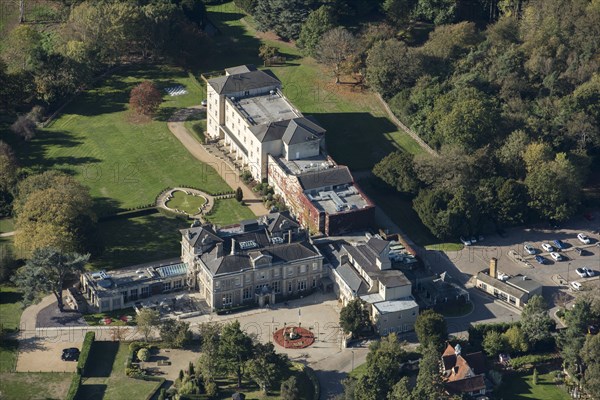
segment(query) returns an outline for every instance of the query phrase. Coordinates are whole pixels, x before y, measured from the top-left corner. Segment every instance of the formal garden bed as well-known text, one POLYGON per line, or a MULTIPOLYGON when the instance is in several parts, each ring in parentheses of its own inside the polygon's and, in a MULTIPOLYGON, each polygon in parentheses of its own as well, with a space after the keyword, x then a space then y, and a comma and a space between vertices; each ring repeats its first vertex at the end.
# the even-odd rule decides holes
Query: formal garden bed
POLYGON ((189 215, 195 215, 201 212, 203 207, 207 203, 207 199, 203 196, 195 194, 189 194, 186 192, 180 190, 176 190, 171 193, 171 197, 167 200, 166 205, 169 209, 176 210, 183 212, 189 215))
POLYGON ((135 318, 136 314, 132 307, 124 309, 109 312, 88 314, 84 314, 83 317, 87 324, 91 326, 136 326, 135 318))
POLYGON ((292 348, 301 349, 306 348, 313 344, 315 340, 314 334, 310 331, 304 328, 300 327, 296 327, 290 326, 277 330, 273 335, 275 342, 279 345, 285 348, 292 348))

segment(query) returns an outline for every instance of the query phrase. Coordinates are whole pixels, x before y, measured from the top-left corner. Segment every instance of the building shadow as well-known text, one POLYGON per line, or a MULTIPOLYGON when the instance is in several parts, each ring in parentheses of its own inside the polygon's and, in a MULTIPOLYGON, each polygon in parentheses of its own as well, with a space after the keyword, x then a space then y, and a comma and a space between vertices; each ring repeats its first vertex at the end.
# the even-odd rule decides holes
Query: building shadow
POLYGON ((113 368, 113 364, 119 349, 119 342, 105 341, 97 341, 93 343, 89 356, 89 360, 84 373, 84 377, 109 377, 113 368))

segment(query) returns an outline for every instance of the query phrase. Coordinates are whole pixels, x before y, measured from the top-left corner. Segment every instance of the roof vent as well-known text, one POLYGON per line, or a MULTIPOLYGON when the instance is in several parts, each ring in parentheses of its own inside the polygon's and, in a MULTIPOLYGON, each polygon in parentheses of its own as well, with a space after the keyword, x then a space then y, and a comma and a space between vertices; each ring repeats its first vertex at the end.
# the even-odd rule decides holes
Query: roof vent
POLYGON ((232 101, 236 101, 236 98, 232 96, 230 99, 232 101))

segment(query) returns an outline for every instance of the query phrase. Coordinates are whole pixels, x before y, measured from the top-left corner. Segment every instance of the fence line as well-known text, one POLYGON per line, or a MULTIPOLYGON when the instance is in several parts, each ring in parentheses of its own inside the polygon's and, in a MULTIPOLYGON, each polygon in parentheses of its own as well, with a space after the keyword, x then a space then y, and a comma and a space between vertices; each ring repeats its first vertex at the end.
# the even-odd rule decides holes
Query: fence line
POLYGON ((418 136, 418 134, 409 128, 400 121, 391 110, 387 103, 378 92, 376 95, 379 100, 384 107, 389 117, 396 126, 408 134, 426 151, 430 154, 436 157, 440 155, 418 136))

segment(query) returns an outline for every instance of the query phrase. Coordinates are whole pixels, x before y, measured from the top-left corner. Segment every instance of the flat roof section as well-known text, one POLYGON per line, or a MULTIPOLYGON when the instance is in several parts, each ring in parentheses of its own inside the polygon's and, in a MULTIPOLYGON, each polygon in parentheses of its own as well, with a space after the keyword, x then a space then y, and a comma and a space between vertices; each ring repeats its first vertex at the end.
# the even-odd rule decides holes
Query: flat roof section
POLYGON ((365 198, 358 191, 354 185, 350 185, 349 187, 343 190, 339 190, 321 191, 315 196, 308 194, 307 195, 310 201, 317 206, 317 208, 331 215, 356 209, 362 209, 368 206, 369 204, 365 198))
POLYGON ((412 297, 409 297, 401 299, 379 302, 372 305, 378 310, 380 314, 384 314, 414 309, 417 308, 418 310, 418 305, 412 297))
POLYGON ((228 100, 235 106, 251 125, 260 125, 283 120, 287 120, 303 116, 296 111, 286 98, 281 95, 277 90, 274 94, 267 94, 241 98, 233 101, 228 98, 228 100))

